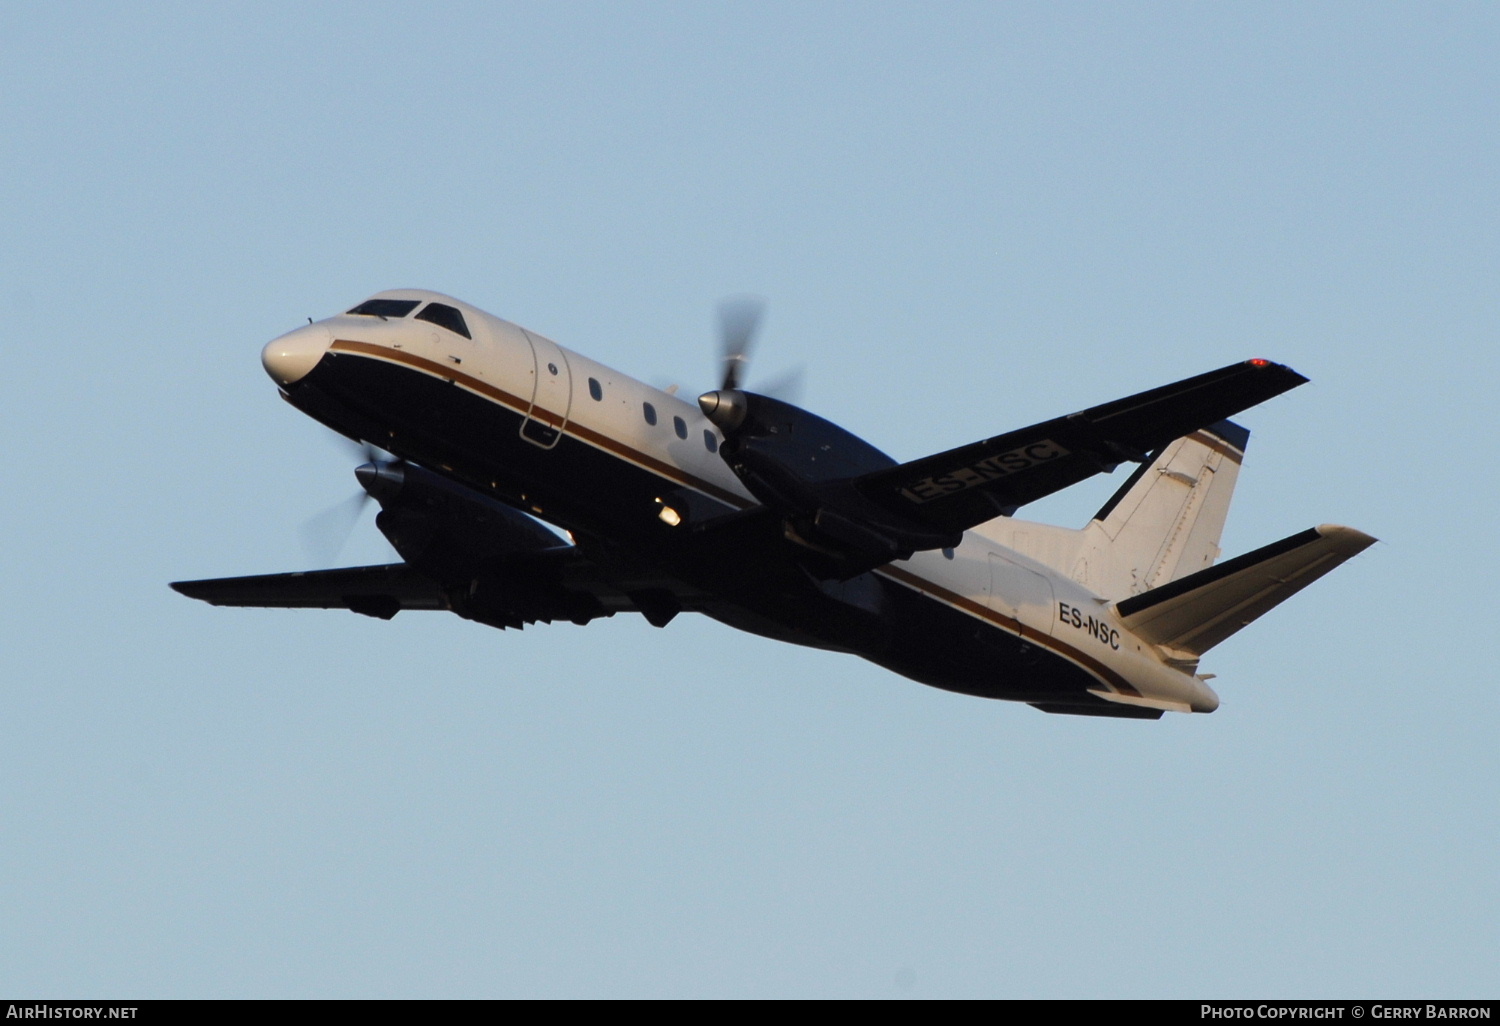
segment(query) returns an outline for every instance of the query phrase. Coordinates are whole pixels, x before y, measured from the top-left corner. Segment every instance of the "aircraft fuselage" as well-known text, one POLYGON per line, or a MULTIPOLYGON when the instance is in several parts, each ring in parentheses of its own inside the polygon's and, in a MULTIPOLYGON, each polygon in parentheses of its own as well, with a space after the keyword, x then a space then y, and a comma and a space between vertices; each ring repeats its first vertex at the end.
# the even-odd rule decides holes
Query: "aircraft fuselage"
POLYGON ((973 529, 950 549, 922 551, 845 580, 816 579, 785 558, 768 558, 763 535, 736 536, 731 515, 759 504, 718 453, 725 437, 696 405, 589 359, 528 330, 436 293, 400 289, 380 296, 438 302, 459 311, 470 338, 441 324, 407 318, 344 314, 303 327, 268 344, 262 360, 290 403, 322 423, 571 532, 585 553, 622 581, 668 578, 689 607, 737 628, 795 643, 855 654, 926 685, 978 696, 1025 701, 1055 711, 1154 716, 1165 710, 1212 712, 1219 699, 1199 677, 1170 666, 1164 654, 1126 629, 1110 599, 973 529), (700 522, 731 525, 708 533, 694 529, 700 522))

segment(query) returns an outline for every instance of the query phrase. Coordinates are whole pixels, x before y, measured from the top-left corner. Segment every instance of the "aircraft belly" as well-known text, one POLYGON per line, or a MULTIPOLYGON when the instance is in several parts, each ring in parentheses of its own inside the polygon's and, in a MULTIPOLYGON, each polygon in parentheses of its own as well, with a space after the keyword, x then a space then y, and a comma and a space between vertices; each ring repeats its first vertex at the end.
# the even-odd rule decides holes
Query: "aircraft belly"
POLYGON ((880 665, 925 684, 946 690, 983 697, 1031 702, 1094 704, 1097 700, 1087 691, 1105 686, 1099 677, 1042 644, 1036 632, 1001 625, 980 615, 980 603, 955 603, 938 588, 914 589, 909 582, 886 581, 893 598, 885 652, 871 659, 880 665))
POLYGON ((336 430, 352 433, 378 422, 379 431, 359 435, 402 457, 450 475, 568 529, 608 528, 610 536, 656 533, 656 497, 662 491, 661 479, 565 434, 551 446, 544 448, 522 436, 530 397, 510 406, 436 377, 391 362, 354 355, 340 355, 324 361, 288 399, 336 430))
MULTIPOLYGON (((701 611, 737 628, 795 643, 857 654, 919 683, 976 696, 1066 706, 1108 705, 1088 692, 1106 687, 1109 674, 1063 654, 1036 629, 1038 610, 965 600, 955 603, 902 579, 902 563, 843 582, 818 586, 790 560, 779 537, 763 551, 695 551, 659 519, 659 497, 684 486, 684 472, 664 465, 653 467, 602 447, 582 440, 573 424, 545 449, 521 435, 531 397, 518 397, 515 406, 390 360, 350 353, 328 355, 308 376, 287 390, 290 403, 336 430, 375 442, 397 455, 460 480, 576 532, 606 540, 628 558, 710 594, 701 611)), ((695 479, 686 486, 708 489, 708 500, 731 512, 745 500, 695 479)))

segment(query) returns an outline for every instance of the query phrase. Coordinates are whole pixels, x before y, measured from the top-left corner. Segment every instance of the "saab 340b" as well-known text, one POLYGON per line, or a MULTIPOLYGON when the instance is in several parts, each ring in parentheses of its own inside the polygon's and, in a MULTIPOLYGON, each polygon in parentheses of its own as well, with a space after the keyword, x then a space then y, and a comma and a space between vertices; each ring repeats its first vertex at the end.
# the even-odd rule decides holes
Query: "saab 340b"
POLYGON ((296 329, 264 346, 262 364, 291 405, 345 436, 380 448, 354 473, 381 508, 376 524, 403 560, 394 564, 174 583, 179 592, 220 606, 341 608, 387 620, 402 610, 444 610, 499 629, 636 612, 659 628, 685 610, 773 639, 857 655, 926 685, 977 696, 1026 702, 1046 712, 1155 719, 1164 711, 1211 712, 1220 702, 1197 669, 1203 653, 1375 541, 1351 527, 1321 525, 1219 564, 1219 541, 1249 432, 1226 419, 1307 380, 1284 365, 1255 359, 902 464, 857 436, 788 402, 740 387, 756 311, 726 307, 724 381, 694 403, 627 377, 539 335, 446 296, 421 289, 381 292, 343 314, 296 329), (1076 530, 1013 519, 1017 508, 1128 461, 1141 464, 1088 524, 1076 530))

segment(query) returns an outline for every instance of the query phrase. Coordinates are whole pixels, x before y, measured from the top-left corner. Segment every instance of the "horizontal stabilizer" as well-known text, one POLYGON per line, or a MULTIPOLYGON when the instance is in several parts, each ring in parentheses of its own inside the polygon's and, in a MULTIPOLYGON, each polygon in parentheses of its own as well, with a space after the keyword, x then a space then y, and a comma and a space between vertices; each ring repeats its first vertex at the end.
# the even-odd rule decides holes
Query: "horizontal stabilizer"
POLYGON ((965 530, 1117 466, 1124 461, 1150 462, 1150 455, 1174 441, 1304 383, 1306 379, 1288 367, 1263 360, 1250 360, 1005 434, 855 478, 853 484, 866 497, 903 518, 934 530, 965 530))
POLYGON ((382 565, 203 580, 171 583, 171 587, 179 593, 220 606, 287 608, 340 608, 386 619, 405 609, 444 610, 451 608, 439 584, 404 563, 382 565))
POLYGON ((1376 539, 1350 527, 1322 525, 1116 603, 1116 608, 1125 626, 1145 641, 1179 651, 1185 656, 1199 656, 1325 574, 1374 543, 1376 539))

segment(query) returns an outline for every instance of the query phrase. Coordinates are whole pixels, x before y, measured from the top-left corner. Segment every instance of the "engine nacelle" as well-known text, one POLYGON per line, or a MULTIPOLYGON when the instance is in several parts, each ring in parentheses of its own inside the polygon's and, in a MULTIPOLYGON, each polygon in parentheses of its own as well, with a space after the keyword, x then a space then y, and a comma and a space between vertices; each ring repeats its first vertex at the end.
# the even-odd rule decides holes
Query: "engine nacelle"
POLYGON ((373 462, 355 471, 366 491, 383 506, 376 524, 406 562, 438 582, 448 595, 452 610, 460 615, 491 626, 518 628, 535 621, 569 620, 580 624, 608 614, 594 596, 563 587, 563 564, 573 547, 532 518, 485 494, 413 464, 401 462, 373 462))
POLYGON ((383 506, 376 524, 406 561, 435 576, 446 577, 466 573, 486 561, 568 546, 544 525, 496 499, 416 465, 403 462, 371 462, 355 470, 363 488, 383 506))
POLYGON ((834 560, 831 572, 842 577, 921 551, 958 545, 960 533, 944 532, 904 519, 864 498, 851 484, 855 478, 896 465, 896 461, 859 437, 833 423, 790 404, 758 394, 732 389, 706 393, 698 401, 706 416, 726 435, 719 452, 734 473, 761 502, 781 514, 787 538, 834 560))

